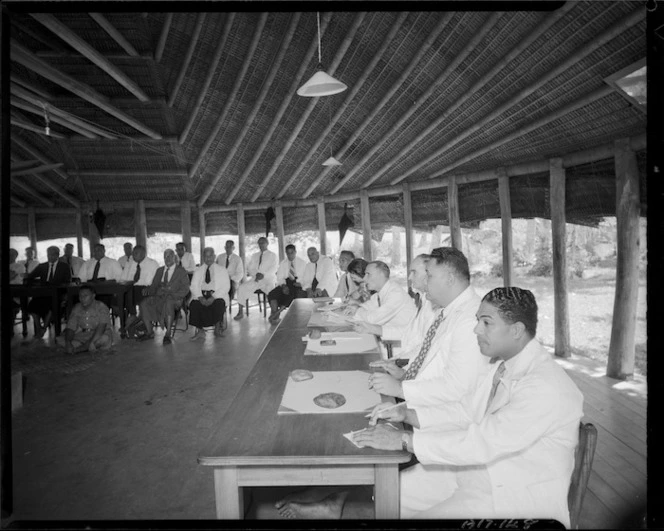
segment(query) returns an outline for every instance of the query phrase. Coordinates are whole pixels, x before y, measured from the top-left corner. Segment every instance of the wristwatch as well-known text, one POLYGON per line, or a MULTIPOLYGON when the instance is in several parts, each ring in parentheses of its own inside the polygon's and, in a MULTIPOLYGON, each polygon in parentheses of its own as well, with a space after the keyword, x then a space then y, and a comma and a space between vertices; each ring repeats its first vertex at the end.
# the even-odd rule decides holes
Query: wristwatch
POLYGON ((402 446, 402 450, 406 452, 408 452, 409 435, 406 431, 406 433, 403 433, 401 437, 402 446))

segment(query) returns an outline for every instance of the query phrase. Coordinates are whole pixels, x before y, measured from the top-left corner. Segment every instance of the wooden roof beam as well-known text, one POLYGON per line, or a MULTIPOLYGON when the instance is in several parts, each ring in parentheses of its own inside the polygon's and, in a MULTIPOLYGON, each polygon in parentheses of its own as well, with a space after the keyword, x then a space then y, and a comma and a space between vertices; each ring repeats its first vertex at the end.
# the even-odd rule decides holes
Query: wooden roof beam
MULTIPOLYGON (((297 177, 307 164, 311 162, 313 155, 324 141, 329 141, 329 135, 332 130, 334 125, 346 110, 349 104, 361 89, 366 81, 382 58, 391 42, 396 36, 409 14, 408 12, 401 12, 395 21, 390 31, 383 40, 379 49, 370 62, 364 69, 363 73, 359 79, 353 83, 353 87, 347 94, 342 104, 338 106, 336 113, 330 120, 324 131, 319 135, 316 140, 302 160, 298 167, 276 197, 280 198, 284 196, 297 177)), ((251 198, 252 203, 258 198, 266 186, 268 181, 264 180, 251 198)))
POLYGON ((22 208, 24 208, 26 207, 26 203, 17 197, 13 194, 10 194, 10 199, 13 203, 22 208))
MULTIPOLYGON (((56 164, 41 153, 42 152, 32 146, 27 142, 19 137, 13 134, 11 141, 28 153, 32 157, 40 161, 42 164, 47 165, 56 164)), ((65 179, 69 179, 69 176, 66 171, 60 168, 56 168, 52 170, 61 177, 65 179)))
POLYGON ((37 96, 47 101, 50 101, 55 98, 55 96, 41 88, 37 87, 13 74, 10 74, 10 81, 13 83, 22 87, 28 91, 33 93, 37 96))
POLYGON ((123 177, 128 178, 130 177, 143 178, 180 177, 187 176, 187 170, 175 170, 131 171, 110 170, 79 170, 72 173, 89 177, 123 177))
POLYGON ((24 175, 42 173, 48 171, 54 170, 63 166, 63 163, 58 163, 54 164, 42 165, 35 167, 18 170, 11 170, 11 177, 15 177, 24 175))
POLYGON ((119 68, 107 59, 84 40, 77 35, 64 24, 51 14, 43 13, 31 13, 32 17, 54 33, 72 47, 114 79, 127 90, 133 94, 143 103, 150 101, 149 96, 130 78, 119 68))
POLYGON ((188 135, 202 105, 204 99, 210 86, 213 77, 221 59, 222 53, 225 47, 236 13, 228 13, 221 38, 218 43, 217 47, 209 65, 208 72, 200 90, 195 106, 189 114, 189 118, 179 138, 179 143, 183 144, 188 135))
POLYGON ((43 196, 31 187, 27 185, 19 179, 12 179, 11 185, 16 187, 32 196, 38 200, 42 203, 49 207, 54 207, 55 203, 51 200, 43 196))
MULTIPOLYGON (((339 157, 343 155, 379 113, 384 110, 386 103, 398 92, 405 81, 411 74, 418 65, 426 53, 430 52, 432 45, 445 28, 454 15, 454 13, 448 12, 443 15, 438 25, 434 28, 413 58, 409 61, 409 65, 402 73, 398 80, 393 84, 391 89, 387 92, 375 106, 373 110, 354 131, 337 153, 339 157)), ((328 174, 330 170, 325 168, 314 180, 301 197, 306 198, 312 193, 328 174)))
POLYGON ((260 42, 262 33, 266 23, 268 14, 264 12, 260 17, 254 32, 250 46, 243 61, 241 70, 237 74, 233 85, 225 101, 211 132, 206 134, 207 138, 192 166, 189 170, 189 175, 191 179, 197 172, 204 157, 215 140, 219 132, 226 122, 226 118, 232 104, 239 98, 238 93, 239 88, 251 64, 253 57, 260 42))
POLYGON ((10 117, 10 121, 11 125, 52 138, 59 140, 62 140, 66 137, 54 131, 50 131, 47 135, 44 127, 40 127, 28 121, 22 119, 14 112, 12 112, 12 116, 10 117))
POLYGON ((197 19, 193 34, 192 35, 187 52, 181 66, 170 96, 168 100, 168 106, 172 107, 178 92, 184 80, 186 72, 190 64, 194 51, 199 39, 205 19, 206 15, 205 13, 199 13, 197 19))
POLYGON ((43 61, 19 43, 12 39, 10 50, 11 59, 34 71, 40 75, 58 84, 125 123, 152 138, 161 139, 161 135, 147 127, 132 117, 110 104, 108 98, 100 94, 90 87, 59 71, 43 61))
POLYGON ((88 13, 91 18, 119 45, 131 56, 135 57, 139 57, 140 55, 127 39, 100 13, 88 13))
MULTIPOLYGON (((76 208, 80 208, 80 202, 64 190, 59 186, 53 183, 48 179, 39 174, 31 174, 38 182, 58 195, 76 207, 76 208)), ((21 145, 23 142, 12 137, 11 141, 22 147, 21 145)), ((23 160, 19 157, 14 156, 13 158, 18 162, 23 162, 23 160)), ((58 172, 63 170, 56 169, 54 171, 58 172)))
POLYGON ((34 31, 21 22, 20 22, 14 17, 11 22, 11 25, 23 32, 52 50, 63 53, 68 51, 67 47, 63 46, 57 39, 51 37, 47 34, 41 34, 34 31))
POLYGON ((161 61, 165 47, 166 42, 170 28, 173 18, 173 13, 167 13, 155 53, 155 60, 158 64, 161 61))
POLYGON ((11 167, 11 171, 24 169, 27 168, 31 167, 35 167, 39 164, 39 160, 25 160, 27 161, 17 162, 12 162, 11 167))
POLYGON ((433 95, 436 90, 475 48, 494 26, 502 15, 502 12, 493 12, 487 19, 481 27, 473 36, 430 86, 416 101, 390 128, 381 141, 377 142, 332 189, 330 193, 334 194, 348 182, 379 150, 383 148, 383 141, 393 135, 397 135, 403 130, 406 123, 417 111, 421 111, 422 107, 429 98, 433 95))
MULTIPOLYGON (((450 149, 464 139, 483 128, 488 123, 559 75, 577 63, 581 59, 616 37, 621 33, 643 20, 645 13, 642 9, 637 8, 628 16, 621 19, 615 24, 581 47, 566 60, 561 63, 547 74, 541 77, 534 83, 520 91, 506 102, 494 109, 491 113, 475 123, 464 131, 455 131, 453 138, 423 160, 412 166, 403 174, 392 180, 390 184, 396 184, 403 180, 450 149)), ((397 157, 393 157, 388 164, 392 163, 397 157)), ((429 132, 434 129, 428 128, 424 132, 429 132)), ((416 145, 411 142, 408 146, 416 145)))

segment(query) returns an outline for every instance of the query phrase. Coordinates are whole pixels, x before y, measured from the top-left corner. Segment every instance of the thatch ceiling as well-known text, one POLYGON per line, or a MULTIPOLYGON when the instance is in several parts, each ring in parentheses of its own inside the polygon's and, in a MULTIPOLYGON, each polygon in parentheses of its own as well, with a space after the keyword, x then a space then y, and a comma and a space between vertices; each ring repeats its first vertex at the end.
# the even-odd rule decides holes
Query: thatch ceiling
POLYGON ((644 2, 568 2, 553 11, 321 12, 323 67, 350 87, 340 95, 311 99, 294 93, 314 72, 318 61, 315 12, 114 12, 94 13, 66 11, 66 3, 54 3, 57 13, 30 14, 25 6, 7 8, 11 26, 12 164, 38 159, 40 165, 63 163, 53 170, 13 177, 12 194, 15 204, 68 207, 90 201, 187 200, 202 206, 311 197, 539 161, 612 143, 616 139, 644 134, 647 116, 604 82, 607 77, 646 57, 644 2), (330 169, 320 165, 332 153, 344 164, 330 169), (92 52, 112 67, 114 75, 89 59, 92 52), (49 112, 51 137, 44 136, 44 104, 49 112))

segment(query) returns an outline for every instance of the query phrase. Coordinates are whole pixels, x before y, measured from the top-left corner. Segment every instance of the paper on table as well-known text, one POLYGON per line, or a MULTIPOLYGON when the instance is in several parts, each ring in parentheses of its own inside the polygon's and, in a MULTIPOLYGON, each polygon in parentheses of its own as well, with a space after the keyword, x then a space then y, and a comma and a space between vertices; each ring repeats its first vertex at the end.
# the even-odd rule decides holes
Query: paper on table
MULTIPOLYGON (((353 436, 356 434, 366 431, 369 428, 364 428, 364 429, 353 431, 343 434, 343 436, 349 440, 354 445, 359 448, 363 448, 365 446, 360 446, 353 440, 353 436)), ((384 423, 384 424, 391 428, 395 429, 399 429, 397 427, 390 423, 384 423)))
POLYGON ((334 312, 313 312, 307 324, 308 327, 346 327, 356 322, 353 317, 342 316, 334 312))
POLYGON ((371 352, 379 352, 378 344, 374 335, 365 333, 349 332, 322 332, 320 339, 314 339, 308 338, 307 346, 306 355, 345 354, 349 354, 371 352), (321 341, 333 340, 337 343, 334 345, 321 345, 321 341))
POLYGON ((339 303, 329 304, 323 305, 317 308, 316 310, 320 312, 328 312, 338 310, 346 307, 346 303, 340 302, 339 303))

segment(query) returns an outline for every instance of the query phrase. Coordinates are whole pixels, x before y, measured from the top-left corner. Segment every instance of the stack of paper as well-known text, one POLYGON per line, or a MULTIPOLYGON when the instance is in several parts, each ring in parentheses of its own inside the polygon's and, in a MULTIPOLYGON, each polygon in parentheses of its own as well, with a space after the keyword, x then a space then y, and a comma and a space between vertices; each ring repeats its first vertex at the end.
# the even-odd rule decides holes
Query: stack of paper
POLYGON ((305 354, 317 355, 342 354, 351 354, 373 352, 380 352, 376 338, 373 334, 352 332, 323 332, 319 339, 308 338, 305 354), (320 344, 333 340, 337 344, 333 345, 320 344))

